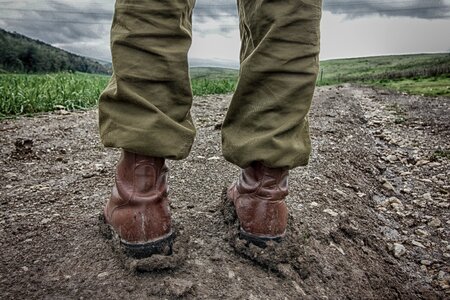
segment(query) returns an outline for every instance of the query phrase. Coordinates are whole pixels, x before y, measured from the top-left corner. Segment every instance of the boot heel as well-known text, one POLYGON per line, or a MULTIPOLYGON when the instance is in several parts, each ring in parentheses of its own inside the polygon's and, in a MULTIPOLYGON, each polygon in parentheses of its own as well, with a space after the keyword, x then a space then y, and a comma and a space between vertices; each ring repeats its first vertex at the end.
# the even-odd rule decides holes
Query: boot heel
POLYGON ((120 244, 121 244, 124 254, 128 256, 136 259, 140 259, 148 257, 155 254, 164 255, 172 255, 172 248, 175 237, 175 233, 171 232, 169 235, 159 240, 141 244, 128 243, 121 240, 120 244))
POLYGON ((261 248, 266 248, 267 244, 266 243, 271 241, 279 243, 283 240, 283 236, 273 237, 261 237, 250 234, 246 232, 241 229, 240 231, 239 229, 239 238, 247 241, 248 242, 253 244, 261 248))

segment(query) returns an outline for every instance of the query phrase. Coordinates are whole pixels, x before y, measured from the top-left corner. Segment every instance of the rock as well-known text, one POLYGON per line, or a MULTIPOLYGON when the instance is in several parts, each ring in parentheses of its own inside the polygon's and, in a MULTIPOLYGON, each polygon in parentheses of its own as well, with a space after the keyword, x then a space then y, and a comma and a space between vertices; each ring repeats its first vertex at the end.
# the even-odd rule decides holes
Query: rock
POLYGON ((326 209, 322 211, 334 217, 338 216, 339 214, 331 209, 326 209))
POLYGON ((28 272, 29 270, 29 268, 25 266, 24 265, 21 269, 25 272, 28 272))
POLYGON ((412 189, 410 188, 405 188, 400 191, 406 194, 410 194, 412 191, 412 189))
POLYGON ((393 250, 394 256, 398 258, 399 258, 405 254, 406 254, 406 249, 403 245, 398 243, 394 243, 393 250))
POLYGON ((398 241, 401 237, 401 236, 397 230, 389 227, 387 226, 382 226, 381 228, 381 232, 385 237, 388 240, 394 241, 398 241))
POLYGON ((220 157, 218 156, 214 156, 207 159, 208 160, 220 160, 220 157))
POLYGON ((429 260, 422 260, 420 261, 421 265, 429 266, 433 263, 429 260))
POLYGON ((421 236, 428 236, 429 234, 428 232, 422 229, 418 229, 414 232, 418 235, 421 236))
POLYGON ((103 278, 108 276, 110 274, 107 272, 104 272, 100 273, 96 276, 99 278, 103 278))
POLYGON ((383 208, 384 207, 391 207, 397 210, 405 209, 402 203, 398 198, 394 197, 391 197, 387 199, 382 203, 383 208))
POLYGON ((420 200, 416 200, 418 199, 412 201, 412 202, 422 208, 426 208, 427 206, 427 205, 426 201, 422 199, 420 200))
POLYGON ((347 196, 348 195, 344 192, 336 188, 335 187, 334 191, 343 197, 347 196))
POLYGON ((430 161, 428 160, 421 160, 417 161, 415 165, 418 166, 420 166, 428 164, 430 161))
POLYGON ((45 218, 41 220, 41 224, 45 225, 46 224, 50 223, 51 221, 51 219, 49 218, 45 218))
POLYGON ((428 224, 429 226, 434 227, 440 227, 442 223, 438 218, 433 218, 428 224))
POLYGON ((437 162, 433 162, 429 164, 429 167, 434 167, 441 166, 441 163, 437 162))
POLYGON ((428 201, 432 201, 433 200, 431 195, 432 194, 428 192, 428 193, 423 194, 422 197, 423 198, 428 201))
POLYGON ((385 157, 384 156, 384 160, 385 160, 392 163, 398 160, 398 157, 395 155, 389 155, 385 157))
POLYGON ((446 276, 446 272, 441 270, 442 271, 439 271, 438 275, 438 279, 440 280, 444 280, 446 276))
POLYGON ((229 270, 228 273, 228 278, 230 279, 234 279, 235 277, 235 273, 231 270, 229 270))
POLYGON ((384 201, 384 197, 376 194, 374 194, 372 198, 374 202, 375 201, 378 204, 382 204, 384 201))
POLYGON ((311 202, 310 205, 312 207, 317 207, 320 205, 316 202, 311 202))
POLYGON ((427 247, 425 246, 421 243, 417 241, 413 240, 411 242, 412 245, 425 249, 427 247))
POLYGON ((442 208, 449 208, 450 206, 450 204, 447 202, 441 202, 436 205, 442 208))
POLYGON ((388 181, 385 181, 382 186, 385 189, 389 191, 395 191, 395 189, 393 185, 388 181))
POLYGON ((96 176, 96 174, 92 172, 88 173, 84 173, 82 174, 82 178, 86 179, 91 178, 95 176, 96 176))
POLYGON ((422 179, 418 179, 421 181, 427 183, 432 183, 432 180, 431 179, 421 178, 422 179))

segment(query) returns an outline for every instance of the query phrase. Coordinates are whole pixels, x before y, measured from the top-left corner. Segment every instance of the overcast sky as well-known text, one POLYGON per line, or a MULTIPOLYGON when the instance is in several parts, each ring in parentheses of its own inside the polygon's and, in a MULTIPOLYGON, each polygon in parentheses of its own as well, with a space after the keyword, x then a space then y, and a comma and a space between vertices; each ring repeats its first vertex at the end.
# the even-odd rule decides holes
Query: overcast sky
MULTIPOLYGON (((442 52, 450 52, 450 0, 324 0, 324 9, 322 21, 321 59, 407 53, 442 52)), ((21 33, 75 53, 110 61, 109 32, 114 3, 112 0, 43 0, 39 1, 27 0, 0 0, 0 28, 21 33)), ((238 57, 240 44, 235 0, 198 0, 194 13, 194 24, 193 43, 190 53, 192 64, 200 64, 201 60, 213 65, 238 65, 238 57)))

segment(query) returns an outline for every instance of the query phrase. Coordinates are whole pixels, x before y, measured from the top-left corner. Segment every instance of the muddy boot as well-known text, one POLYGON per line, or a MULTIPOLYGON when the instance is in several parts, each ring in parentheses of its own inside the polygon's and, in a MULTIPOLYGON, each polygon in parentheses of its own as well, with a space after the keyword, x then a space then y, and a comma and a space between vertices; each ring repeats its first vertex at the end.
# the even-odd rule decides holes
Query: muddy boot
POLYGON ((136 154, 123 150, 116 172, 115 184, 111 196, 104 209, 105 222, 110 225, 121 241, 122 247, 127 255, 136 258, 142 258, 157 254, 170 254, 173 237, 169 207, 167 177, 168 170, 164 159, 136 154))
POLYGON ((230 186, 227 192, 227 198, 233 202, 240 225, 240 237, 247 240, 260 247, 264 247, 266 242, 273 240, 279 242, 285 234, 287 225, 288 213, 285 198, 288 194, 288 170, 284 168, 269 168, 264 166, 258 162, 254 162, 248 167, 242 170, 239 179, 230 186))

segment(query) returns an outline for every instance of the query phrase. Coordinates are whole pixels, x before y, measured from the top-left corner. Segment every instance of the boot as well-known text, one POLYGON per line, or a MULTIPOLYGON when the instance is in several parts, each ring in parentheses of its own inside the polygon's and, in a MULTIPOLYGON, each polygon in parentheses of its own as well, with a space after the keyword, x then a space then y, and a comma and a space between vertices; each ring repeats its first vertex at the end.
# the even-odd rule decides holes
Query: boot
POLYGON ((285 198, 288 194, 288 169, 284 168, 268 168, 258 162, 254 162, 248 168, 242 169, 239 179, 230 186, 227 192, 228 199, 233 202, 240 225, 240 236, 258 246, 263 247, 267 241, 274 240, 279 242, 285 234, 287 225, 288 213, 285 198))
POLYGON ((137 258, 142 258, 158 253, 170 254, 173 237, 169 207, 167 177, 168 170, 164 159, 136 154, 124 150, 119 161, 116 171, 115 184, 113 188, 111 197, 104 208, 104 214, 105 220, 119 237, 127 255, 137 258))

